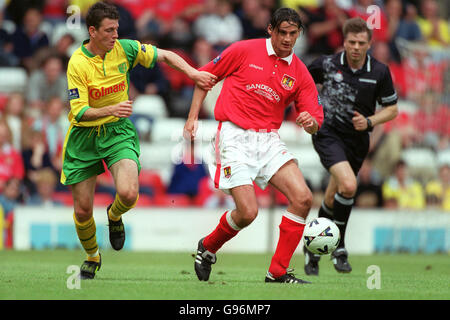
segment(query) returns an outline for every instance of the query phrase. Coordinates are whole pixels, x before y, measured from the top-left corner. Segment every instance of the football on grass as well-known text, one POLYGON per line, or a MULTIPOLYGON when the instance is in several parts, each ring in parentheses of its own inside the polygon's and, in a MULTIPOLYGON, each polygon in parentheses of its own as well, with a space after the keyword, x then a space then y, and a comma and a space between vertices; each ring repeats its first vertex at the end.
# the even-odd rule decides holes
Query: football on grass
POLYGON ((304 230, 303 237, 304 244, 309 251, 315 254, 324 255, 328 254, 334 251, 337 247, 339 243, 340 239, 340 233, 338 228, 335 223, 328 219, 327 218, 319 217, 307 223, 304 230))

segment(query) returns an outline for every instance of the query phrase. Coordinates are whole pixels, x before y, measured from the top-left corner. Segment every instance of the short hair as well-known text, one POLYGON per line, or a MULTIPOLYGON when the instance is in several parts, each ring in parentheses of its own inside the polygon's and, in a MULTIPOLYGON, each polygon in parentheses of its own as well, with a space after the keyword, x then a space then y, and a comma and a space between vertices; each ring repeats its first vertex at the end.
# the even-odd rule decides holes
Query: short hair
POLYGON ((281 24, 281 23, 285 21, 289 23, 297 25, 299 29, 304 29, 304 26, 298 13, 294 10, 295 9, 282 7, 276 10, 271 17, 269 25, 271 26, 273 30, 278 29, 281 24))
POLYGON ((96 30, 99 29, 102 21, 106 18, 113 20, 119 20, 119 14, 117 9, 114 5, 103 2, 100 1, 91 6, 88 11, 86 17, 86 23, 88 30, 90 26, 94 26, 96 30))
POLYGON ((368 35, 368 40, 371 41, 372 37, 372 30, 367 26, 367 22, 363 19, 359 17, 349 19, 344 23, 343 28, 343 34, 345 39, 349 33, 357 33, 366 32, 368 35))

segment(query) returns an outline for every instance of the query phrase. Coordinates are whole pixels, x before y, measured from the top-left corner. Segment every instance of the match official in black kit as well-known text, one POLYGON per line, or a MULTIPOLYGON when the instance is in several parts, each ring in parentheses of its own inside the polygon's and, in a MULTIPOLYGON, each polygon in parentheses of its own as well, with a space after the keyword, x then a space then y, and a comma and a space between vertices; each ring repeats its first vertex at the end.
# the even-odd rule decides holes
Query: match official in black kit
MULTIPOLYGON (((347 224, 352 208, 357 187, 357 175, 369 150, 369 133, 375 126, 386 122, 395 118, 398 112, 397 107, 397 95, 392 82, 389 68, 375 59, 367 53, 370 48, 372 35, 372 30, 368 28, 366 21, 360 18, 354 18, 346 21, 343 27, 344 41, 344 51, 330 56, 323 56, 315 60, 308 68, 314 80, 319 86, 320 97, 324 110, 324 123, 318 132, 312 136, 313 145, 320 158, 322 165, 330 172, 330 179, 325 194, 324 200, 319 211, 319 217, 325 217, 334 221, 339 228, 341 235, 341 239, 337 249, 332 254, 332 258, 336 271, 346 273, 351 272, 352 269, 348 261, 348 253, 345 247, 345 233, 347 224), (375 114, 377 101, 382 106, 375 114)), ((311 253, 304 247, 305 257, 305 273, 309 275, 318 275, 319 270, 318 265, 320 257, 311 253)))

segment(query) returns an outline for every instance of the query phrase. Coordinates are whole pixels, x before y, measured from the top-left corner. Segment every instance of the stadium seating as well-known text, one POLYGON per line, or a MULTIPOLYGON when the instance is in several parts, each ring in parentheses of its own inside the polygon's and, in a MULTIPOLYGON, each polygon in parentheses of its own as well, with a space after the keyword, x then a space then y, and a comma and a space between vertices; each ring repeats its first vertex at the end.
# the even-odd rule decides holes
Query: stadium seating
POLYGON ((448 150, 443 150, 438 153, 437 157, 437 161, 438 165, 442 165, 445 164, 450 166, 450 150, 446 149, 448 150))
POLYGON ((162 194, 164 195, 159 195, 155 196, 154 201, 155 206, 168 207, 189 207, 192 203, 191 199, 186 195, 180 194, 162 194))
POLYGON ((303 129, 302 129, 293 122, 289 121, 284 121, 286 122, 283 122, 278 132, 280 136, 281 140, 287 144, 298 144, 300 140, 300 136, 303 132, 302 133, 303 129))
POLYGON ((69 192, 55 192, 52 197, 54 201, 58 201, 67 206, 73 206, 73 198, 71 193, 69 192))
MULTIPOLYGON (((77 46, 79 46, 82 41, 88 38, 89 38, 89 34, 84 24, 80 22, 80 26, 77 28, 69 28, 67 24, 65 23, 59 23, 55 25, 51 31, 51 35, 50 39, 51 45, 55 45, 61 37, 67 34, 69 34, 73 36, 75 40, 77 46)), ((44 28, 47 30, 45 30, 48 34, 48 28, 44 28)))
POLYGON ((214 120, 208 120, 204 119, 199 121, 199 123, 197 133, 197 139, 201 139, 202 141, 209 142, 216 135, 218 127, 218 122, 214 120))
POLYGON ((160 176, 156 171, 152 170, 148 170, 142 169, 139 175, 139 183, 141 187, 147 187, 151 188, 154 194, 164 194, 166 190, 165 186, 160 176))
POLYGON ((146 115, 154 119, 159 118, 166 118, 168 115, 166 104, 162 97, 158 95, 143 95, 138 96, 135 100, 133 104, 133 114, 139 114, 146 115))
POLYGON ((102 206, 106 207, 110 204, 114 202, 114 198, 111 194, 107 193, 103 193, 97 192, 94 197, 94 206, 102 206))
POLYGON ((0 93, 24 92, 26 88, 28 77, 25 69, 18 67, 2 67, 0 70, 0 93))
POLYGON ((409 169, 411 175, 415 177, 423 182, 428 180, 436 176, 436 167, 437 163, 436 154, 432 150, 424 148, 409 148, 402 151, 402 159, 406 162, 409 169))
POLYGON ((144 194, 140 194, 139 197, 138 201, 136 205, 136 207, 147 207, 152 205, 153 203, 152 198, 149 196, 144 194))
POLYGON ((155 118, 152 128, 151 135, 151 141, 156 143, 165 142, 173 142, 180 141, 183 133, 184 123, 185 125, 185 119, 179 118, 155 118))
POLYGON ((293 146, 289 146, 290 151, 298 161, 299 166, 305 178, 309 180, 314 188, 318 188, 324 175, 326 171, 321 164, 320 159, 317 153, 311 145, 309 146, 299 146, 295 147, 293 146))

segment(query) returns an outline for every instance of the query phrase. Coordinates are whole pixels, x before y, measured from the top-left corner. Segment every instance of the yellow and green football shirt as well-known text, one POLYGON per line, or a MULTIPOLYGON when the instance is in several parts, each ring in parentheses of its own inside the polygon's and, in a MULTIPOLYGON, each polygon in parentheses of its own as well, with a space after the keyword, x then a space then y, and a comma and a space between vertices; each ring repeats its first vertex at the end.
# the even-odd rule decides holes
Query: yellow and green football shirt
POLYGON ((85 44, 90 40, 86 40, 81 47, 74 52, 69 61, 67 73, 69 101, 71 109, 68 116, 71 126, 88 127, 99 126, 103 124, 117 121, 119 118, 112 116, 108 116, 91 121, 80 121, 84 113, 88 108, 101 108, 107 106, 116 104, 128 100, 128 94, 130 78, 129 73, 138 63, 147 68, 151 68, 155 65, 157 58, 157 50, 154 46, 141 43, 135 40, 122 39, 116 41, 113 49, 106 53, 104 59, 97 55, 94 55, 86 49, 85 44))

